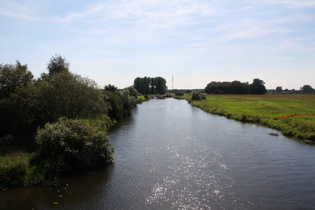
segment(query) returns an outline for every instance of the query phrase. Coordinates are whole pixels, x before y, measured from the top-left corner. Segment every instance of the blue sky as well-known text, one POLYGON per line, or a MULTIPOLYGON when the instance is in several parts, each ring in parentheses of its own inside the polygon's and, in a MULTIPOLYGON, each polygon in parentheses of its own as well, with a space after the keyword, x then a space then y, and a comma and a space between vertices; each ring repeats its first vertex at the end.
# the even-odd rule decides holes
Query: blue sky
POLYGON ((132 85, 134 78, 148 76, 152 77, 161 76, 167 80, 168 88, 172 88, 172 75, 174 75, 174 88, 182 89, 203 88, 211 81, 230 81, 237 80, 251 83, 255 77, 264 80, 267 88, 275 88, 279 86, 290 89, 297 89, 306 84, 315 88, 315 0, 166 0, 121 0, 87 1, 79 0, 67 1, 45 0, 0 0, 0 63, 14 63, 18 60, 27 65, 36 77, 47 70, 47 65, 51 57, 56 54, 63 56, 70 63, 70 71, 96 81, 100 87, 110 84, 123 88, 132 85))

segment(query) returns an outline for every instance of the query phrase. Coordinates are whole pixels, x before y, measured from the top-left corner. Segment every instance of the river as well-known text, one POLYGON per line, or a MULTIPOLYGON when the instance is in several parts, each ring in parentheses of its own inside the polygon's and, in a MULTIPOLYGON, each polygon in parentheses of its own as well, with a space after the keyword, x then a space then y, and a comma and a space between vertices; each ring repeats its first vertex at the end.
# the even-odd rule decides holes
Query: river
POLYGON ((281 135, 277 136, 268 135, 274 130, 250 124, 246 124, 209 114, 197 108, 193 107, 184 100, 166 99, 153 99, 138 106, 132 117, 117 125, 109 134, 112 143, 115 149, 115 163, 111 166, 102 171, 87 175, 61 180, 56 186, 9 190, 0 194, 0 208, 7 209, 315 209, 315 147, 286 138, 281 135))

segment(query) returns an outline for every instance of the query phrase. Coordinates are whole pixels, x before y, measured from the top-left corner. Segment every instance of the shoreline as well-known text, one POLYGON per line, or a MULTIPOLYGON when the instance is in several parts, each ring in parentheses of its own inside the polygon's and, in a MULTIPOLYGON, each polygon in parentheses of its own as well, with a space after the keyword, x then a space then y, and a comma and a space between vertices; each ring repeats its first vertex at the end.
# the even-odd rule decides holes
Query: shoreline
POLYGON ((315 115, 314 117, 315 108, 310 108, 305 105, 307 100, 315 103, 315 95, 284 95, 286 96, 278 95, 207 95, 206 100, 201 100, 189 101, 189 95, 185 94, 181 99, 187 100, 191 105, 211 114, 217 115, 245 123, 251 123, 274 129, 282 133, 283 136, 309 144, 315 145, 315 126, 313 125, 315 121, 315 115), (304 105, 301 107, 308 107, 303 111, 306 113, 300 113, 297 107, 295 111, 293 108, 291 113, 287 113, 286 109, 294 106, 291 104, 299 104, 304 105), (259 113, 256 109, 264 109, 259 113), (313 114, 309 112, 313 110, 313 114), (300 99, 305 99, 304 101, 300 99), (273 105, 269 104, 273 103, 273 105))

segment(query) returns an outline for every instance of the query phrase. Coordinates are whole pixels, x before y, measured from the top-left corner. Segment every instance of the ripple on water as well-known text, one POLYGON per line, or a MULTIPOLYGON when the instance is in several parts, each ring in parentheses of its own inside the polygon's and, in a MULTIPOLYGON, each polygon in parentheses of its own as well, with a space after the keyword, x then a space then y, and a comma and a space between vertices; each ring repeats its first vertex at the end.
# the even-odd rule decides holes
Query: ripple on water
MULTIPOLYGON (((168 154, 163 157, 169 165, 154 165, 148 170, 148 174, 159 171, 162 175, 164 170, 164 176, 155 183, 146 199, 146 206, 156 208, 168 207, 178 209, 208 209, 214 206, 222 206, 222 204, 228 202, 235 203, 236 198, 230 189, 233 185, 233 180, 224 173, 228 168, 228 167, 221 158, 221 154, 213 148, 205 145, 194 145, 194 149, 189 154, 187 153, 191 145, 182 144, 179 148, 178 144, 175 146, 167 145, 168 154)), ((152 155, 154 153, 146 153, 152 155)), ((153 159, 156 157, 148 157, 153 159)))

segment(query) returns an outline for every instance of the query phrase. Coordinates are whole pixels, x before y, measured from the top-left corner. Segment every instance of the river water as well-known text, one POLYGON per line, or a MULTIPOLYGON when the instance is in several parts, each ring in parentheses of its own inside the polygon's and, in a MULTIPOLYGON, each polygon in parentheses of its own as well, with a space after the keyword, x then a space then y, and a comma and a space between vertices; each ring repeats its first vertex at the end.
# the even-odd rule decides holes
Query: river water
POLYGON ((59 184, 52 187, 9 190, 0 194, 0 208, 7 209, 315 209, 315 147, 279 136, 272 136, 268 134, 276 131, 250 124, 245 124, 206 113, 199 109, 191 106, 185 100, 165 99, 153 99, 138 106, 132 117, 124 121, 108 134, 115 149, 115 164, 102 171, 87 175, 61 180, 59 184))

